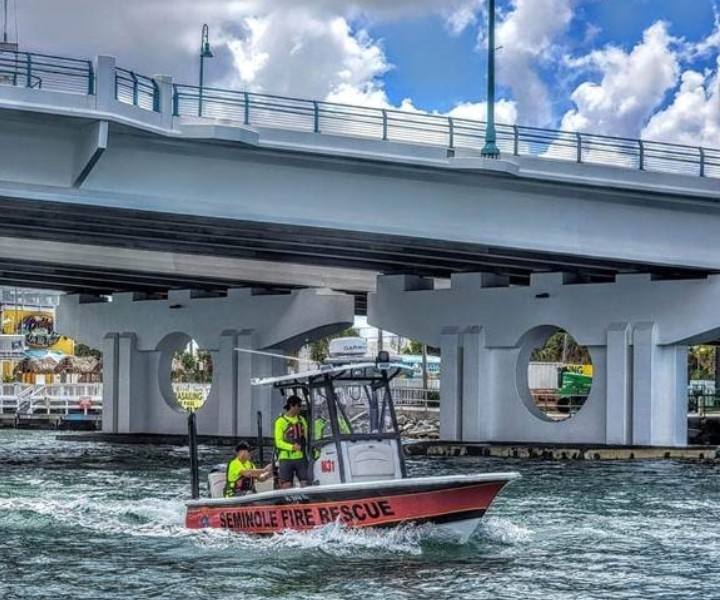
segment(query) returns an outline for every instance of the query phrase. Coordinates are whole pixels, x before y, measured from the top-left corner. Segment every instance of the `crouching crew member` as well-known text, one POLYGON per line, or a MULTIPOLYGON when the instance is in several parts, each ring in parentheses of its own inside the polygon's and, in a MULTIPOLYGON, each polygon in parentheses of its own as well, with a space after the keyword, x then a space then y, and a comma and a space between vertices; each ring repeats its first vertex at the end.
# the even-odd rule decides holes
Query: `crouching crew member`
POLYGON ((255 480, 264 481, 271 475, 272 463, 268 465, 263 469, 257 469, 255 465, 250 459, 250 446, 243 442, 237 445, 235 449, 237 455, 227 464, 226 479, 226 484, 224 490, 224 497, 234 497, 256 492, 255 485, 255 480))
POLYGON ((302 402, 301 398, 297 396, 292 396, 287 399, 284 409, 284 413, 275 421, 274 432, 274 437, 278 463, 278 471, 280 487, 285 488, 292 487, 296 475, 300 485, 304 487, 308 485, 308 469, 307 448, 308 430, 307 423, 304 417, 300 415, 300 409, 302 402))

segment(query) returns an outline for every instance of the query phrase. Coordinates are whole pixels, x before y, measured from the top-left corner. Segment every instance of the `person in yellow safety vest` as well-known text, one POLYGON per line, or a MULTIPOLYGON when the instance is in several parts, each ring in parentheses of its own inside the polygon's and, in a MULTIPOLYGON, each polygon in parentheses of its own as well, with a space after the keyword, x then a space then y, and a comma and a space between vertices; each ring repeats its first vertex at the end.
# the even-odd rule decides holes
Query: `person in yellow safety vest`
MULTIPOLYGON (((322 439, 325 435, 326 427, 330 436, 329 421, 324 415, 320 415, 314 420, 313 439, 316 441, 322 439)), ((349 424, 343 417, 339 417, 338 422, 341 435, 342 434, 351 434, 352 432, 349 424)))
POLYGON ((302 401, 300 397, 293 395, 288 398, 284 407, 284 413, 276 419, 274 429, 274 438, 278 462, 278 476, 280 489, 292 487, 296 475, 301 487, 308 486, 308 465, 307 452, 308 430, 307 422, 300 412, 302 401))
MULTIPOLYGON (((332 435, 330 430, 328 418, 324 415, 320 414, 313 422, 313 441, 316 442, 326 436, 325 433, 327 429, 327 436, 332 435)), ((352 432, 348 423, 343 417, 339 417, 339 428, 341 434, 351 434, 352 432)), ((315 445, 313 452, 313 458, 316 459, 320 457, 320 448, 315 445)))
POLYGON ((235 447, 236 455, 227 465, 226 478, 226 483, 223 494, 226 498, 238 496, 256 492, 255 485, 255 480, 264 481, 271 475, 272 469, 272 462, 263 469, 257 469, 255 465, 250 459, 250 448, 248 444, 241 442, 235 447))

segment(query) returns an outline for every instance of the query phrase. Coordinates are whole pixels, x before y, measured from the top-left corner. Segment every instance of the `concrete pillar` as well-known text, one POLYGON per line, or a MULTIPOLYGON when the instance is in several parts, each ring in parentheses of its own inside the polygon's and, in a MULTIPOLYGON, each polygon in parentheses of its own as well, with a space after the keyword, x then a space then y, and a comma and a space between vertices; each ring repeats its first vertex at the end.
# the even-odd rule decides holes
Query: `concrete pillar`
POLYGON ((119 389, 119 335, 115 333, 106 335, 103 341, 103 389, 102 428, 104 433, 118 433, 119 389))
POLYGON ((654 392, 653 404, 654 408, 653 421, 653 445, 670 446, 687 444, 687 357, 688 347, 681 345, 658 346, 656 351, 657 365, 655 376, 658 384, 654 392))
POLYGON ((463 355, 462 384, 461 433, 463 441, 479 441, 487 438, 488 420, 489 419, 487 397, 487 390, 489 382, 488 372, 489 362, 488 352, 484 349, 484 333, 482 328, 473 327, 463 334, 463 355))
POLYGON ((141 294, 116 294, 111 301, 83 296, 65 296, 57 313, 63 333, 93 347, 102 347, 105 352, 105 393, 106 411, 104 427, 106 432, 173 435, 186 433, 186 417, 177 404, 170 379, 172 355, 194 339, 202 350, 211 352, 214 364, 214 380, 206 404, 198 413, 198 430, 201 434, 232 437, 255 436, 257 432, 257 411, 262 409, 268 434, 271 421, 280 412, 280 402, 272 388, 251 386, 251 378, 283 374, 287 366, 284 359, 238 352, 237 348, 260 350, 295 347, 346 328, 353 323, 354 297, 325 290, 304 290, 286 294, 257 294, 247 288, 228 291, 227 296, 210 295, 188 290, 174 290, 164 299, 150 299, 141 294))
POLYGON ((198 433, 206 435, 237 436, 238 408, 238 396, 237 375, 238 371, 237 332, 230 331, 221 333, 217 351, 212 352, 213 368, 214 377, 212 390, 202 410, 198 412, 197 419, 198 433))
POLYGON ((96 71, 96 109, 99 111, 111 111, 113 106, 116 101, 116 61, 115 57, 104 55, 97 56, 96 71))
POLYGON ((440 394, 440 437, 444 440, 462 440, 462 407, 463 357, 463 349, 461 345, 461 338, 457 330, 449 329, 442 333, 440 345, 442 366, 442 380, 440 394))
POLYGON ((144 385, 146 377, 145 358, 136 350, 136 337, 134 333, 123 333, 118 336, 118 396, 117 433, 130 433, 143 427, 146 421, 145 414, 146 403, 148 399, 148 393, 141 394, 146 389, 144 385))
POLYGON ((656 331, 655 324, 650 322, 636 324, 633 331, 633 376, 632 445, 652 445, 654 424, 653 413, 653 396, 657 383, 654 378, 656 366, 656 348, 655 337, 656 331))
POLYGON ((153 78, 158 86, 160 101, 160 112, 162 116, 162 126, 168 129, 172 129, 173 125, 174 111, 174 100, 173 77, 165 75, 158 75, 153 78))
POLYGON ((627 445, 631 443, 632 408, 630 382, 630 326, 626 323, 614 323, 609 326, 607 334, 606 403, 606 443, 613 445, 627 445))

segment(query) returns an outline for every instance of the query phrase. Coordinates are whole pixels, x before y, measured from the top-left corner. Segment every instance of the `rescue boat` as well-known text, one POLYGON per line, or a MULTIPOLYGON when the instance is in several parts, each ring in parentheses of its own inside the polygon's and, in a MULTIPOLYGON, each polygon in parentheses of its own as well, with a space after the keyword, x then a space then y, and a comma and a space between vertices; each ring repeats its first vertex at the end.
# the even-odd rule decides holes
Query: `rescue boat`
MULTIPOLYGON (((273 534, 289 530, 304 531, 338 522, 349 528, 392 527, 410 523, 419 524, 430 523, 459 543, 467 542, 496 497, 506 485, 520 476, 516 473, 488 473, 408 478, 390 382, 410 366, 391 361, 386 352, 380 352, 375 360, 345 355, 311 371, 251 381, 253 385, 271 385, 285 394, 299 395, 304 399, 309 432, 307 446, 312 484, 306 487, 267 490, 231 498, 222 497, 226 471, 222 466, 209 474, 209 497, 199 499, 196 452, 193 448, 194 424, 190 425, 193 480, 193 499, 187 501, 186 526, 190 528, 219 528, 250 534, 273 534)), ((337 340, 347 346, 347 340, 337 340)))

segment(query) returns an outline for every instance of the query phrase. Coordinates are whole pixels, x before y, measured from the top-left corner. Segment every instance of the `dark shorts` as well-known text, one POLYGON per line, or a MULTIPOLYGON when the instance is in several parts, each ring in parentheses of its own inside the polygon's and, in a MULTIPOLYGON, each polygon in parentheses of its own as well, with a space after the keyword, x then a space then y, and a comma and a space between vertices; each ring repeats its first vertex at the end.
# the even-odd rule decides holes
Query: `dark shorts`
POLYGON ((308 462, 306 458, 302 459, 283 459, 279 460, 278 476, 281 481, 293 483, 295 475, 300 482, 308 482, 308 462))

